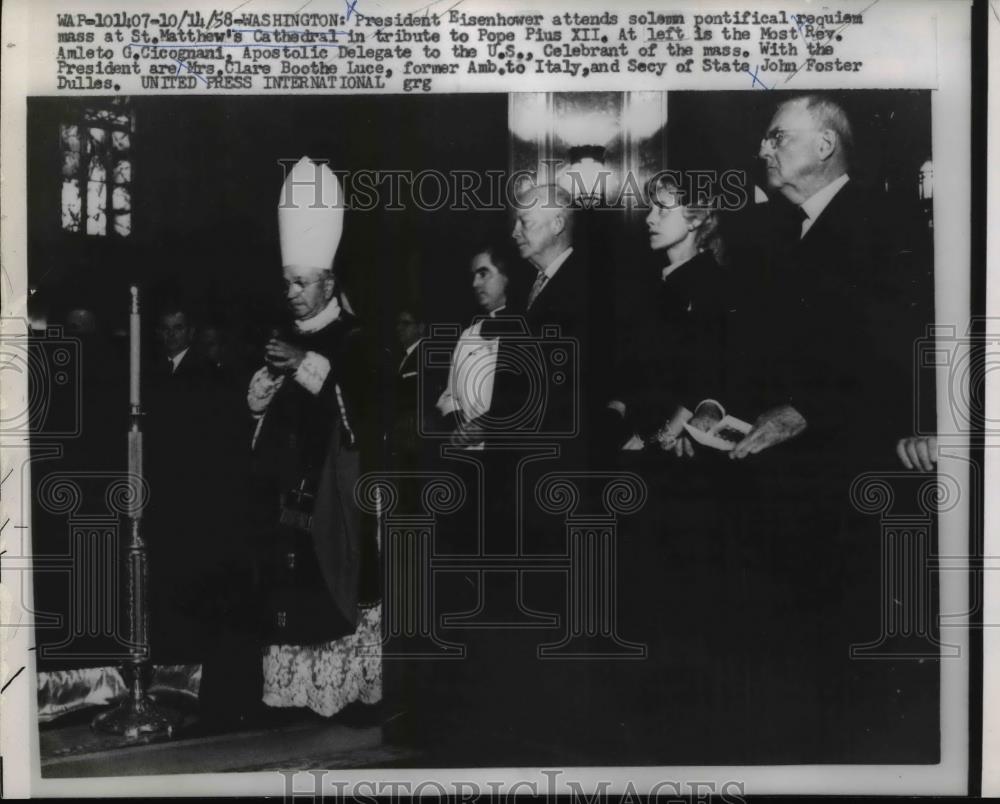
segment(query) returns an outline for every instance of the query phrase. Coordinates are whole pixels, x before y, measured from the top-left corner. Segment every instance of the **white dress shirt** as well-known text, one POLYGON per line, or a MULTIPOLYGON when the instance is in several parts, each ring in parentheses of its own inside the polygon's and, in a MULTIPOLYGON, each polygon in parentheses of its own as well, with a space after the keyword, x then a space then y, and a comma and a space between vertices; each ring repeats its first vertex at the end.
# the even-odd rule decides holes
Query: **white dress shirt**
POLYGON ((397 368, 397 373, 399 373, 401 378, 407 378, 417 376, 417 372, 416 370, 400 373, 413 351, 417 348, 422 338, 419 338, 411 344, 405 349, 404 354, 397 368))
POLYGON ((573 249, 569 247, 561 253, 554 259, 543 269, 539 269, 537 273, 536 278, 530 290, 527 302, 527 308, 530 309, 541 294, 548 282, 555 274, 572 253, 573 249))
POLYGON ((815 221, 849 179, 849 176, 845 173, 815 193, 799 206, 805 214, 801 226, 800 239, 804 237, 815 221))
POLYGON ((190 348, 186 348, 174 355, 169 357, 170 362, 171 360, 172 366, 171 373, 176 372, 178 366, 188 352, 190 348))
MULTIPOLYGON (((481 317, 462 333, 453 353, 447 385, 435 405, 444 416, 458 411, 464 420, 470 421, 481 416, 491 407, 499 343, 499 338, 484 338, 480 335, 483 321, 481 317)), ((488 317, 492 318, 504 308, 500 307, 490 312, 488 317)))
POLYGON ((573 247, 569 247, 557 256, 544 270, 548 282, 552 278, 573 252, 573 247))

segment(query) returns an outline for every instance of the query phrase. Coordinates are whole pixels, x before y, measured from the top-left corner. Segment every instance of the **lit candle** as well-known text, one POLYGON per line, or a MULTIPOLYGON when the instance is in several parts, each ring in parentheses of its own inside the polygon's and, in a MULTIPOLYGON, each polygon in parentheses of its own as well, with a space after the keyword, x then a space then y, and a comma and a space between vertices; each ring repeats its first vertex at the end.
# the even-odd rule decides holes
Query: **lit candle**
POLYGON ((140 403, 140 322, 138 292, 138 287, 134 285, 130 287, 131 297, 130 320, 130 405, 138 407, 140 403))

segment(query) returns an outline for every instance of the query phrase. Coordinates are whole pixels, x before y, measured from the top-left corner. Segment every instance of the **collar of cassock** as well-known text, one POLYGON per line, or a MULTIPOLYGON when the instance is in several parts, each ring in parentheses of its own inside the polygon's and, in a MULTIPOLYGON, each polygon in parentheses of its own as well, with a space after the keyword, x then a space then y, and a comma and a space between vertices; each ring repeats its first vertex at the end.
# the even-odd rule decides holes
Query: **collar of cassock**
POLYGON ((336 296, 334 296, 323 310, 314 316, 308 319, 295 321, 294 325, 298 333, 303 334, 308 334, 316 332, 322 329, 339 318, 341 311, 341 307, 336 296))
POLYGON ((503 336, 523 336, 526 332, 523 319, 519 316, 507 313, 505 308, 499 308, 488 315, 476 318, 480 323, 479 336, 485 339, 491 339, 503 336))

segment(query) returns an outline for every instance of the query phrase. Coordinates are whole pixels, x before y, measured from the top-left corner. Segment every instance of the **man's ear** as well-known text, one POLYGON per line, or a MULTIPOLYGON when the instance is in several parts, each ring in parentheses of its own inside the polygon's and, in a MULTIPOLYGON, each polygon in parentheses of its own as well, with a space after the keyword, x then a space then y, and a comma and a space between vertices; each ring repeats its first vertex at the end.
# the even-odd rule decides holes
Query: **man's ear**
POLYGON ((335 295, 337 286, 335 277, 332 272, 323 278, 324 293, 324 297, 328 300, 332 298, 335 295))
POLYGON ((818 156, 823 161, 829 159, 836 151, 839 144, 838 138, 836 132, 831 129, 825 129, 818 132, 817 147, 818 156))
POLYGON ((565 218, 562 214, 557 212, 552 218, 550 224, 555 235, 559 235, 564 231, 566 224, 565 218))

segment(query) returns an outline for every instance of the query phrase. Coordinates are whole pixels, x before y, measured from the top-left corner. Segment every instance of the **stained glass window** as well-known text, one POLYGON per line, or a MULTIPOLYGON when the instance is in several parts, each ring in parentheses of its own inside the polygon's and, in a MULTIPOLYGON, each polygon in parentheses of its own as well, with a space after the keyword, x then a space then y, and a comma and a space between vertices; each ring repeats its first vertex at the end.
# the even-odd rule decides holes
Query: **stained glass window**
POLYGON ((134 117, 123 100, 110 108, 84 108, 78 119, 62 124, 60 129, 62 190, 61 197, 61 223, 64 231, 96 236, 128 237, 132 230, 132 184, 133 176, 131 148, 134 135, 134 117))

